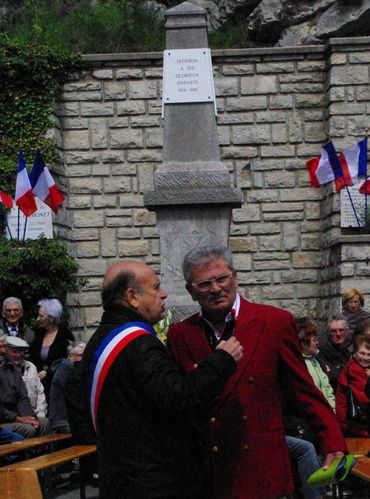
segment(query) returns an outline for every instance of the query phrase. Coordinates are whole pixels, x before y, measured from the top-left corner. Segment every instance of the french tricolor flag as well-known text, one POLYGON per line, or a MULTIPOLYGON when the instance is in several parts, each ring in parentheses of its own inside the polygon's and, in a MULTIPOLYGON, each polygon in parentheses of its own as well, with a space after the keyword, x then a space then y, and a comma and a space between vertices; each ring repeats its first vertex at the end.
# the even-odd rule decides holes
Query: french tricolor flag
POLYGON ((306 161, 306 165, 309 171, 311 187, 319 187, 324 184, 334 180, 337 193, 346 185, 344 179, 340 161, 339 162, 338 156, 333 144, 330 140, 320 151, 320 156, 312 158, 306 161))
POLYGON ((40 153, 37 151, 30 177, 33 194, 46 204, 55 212, 57 212, 61 203, 63 202, 65 198, 56 185, 54 180, 40 153))
POLYGON ((367 174, 367 136, 364 139, 344 150, 338 156, 345 181, 346 185, 355 185, 359 182, 360 178, 366 178, 367 174))
POLYGON ((37 208, 33 192, 32 191, 26 164, 24 160, 22 152, 19 152, 18 157, 18 166, 16 184, 15 203, 26 217, 30 216, 37 211, 37 208))

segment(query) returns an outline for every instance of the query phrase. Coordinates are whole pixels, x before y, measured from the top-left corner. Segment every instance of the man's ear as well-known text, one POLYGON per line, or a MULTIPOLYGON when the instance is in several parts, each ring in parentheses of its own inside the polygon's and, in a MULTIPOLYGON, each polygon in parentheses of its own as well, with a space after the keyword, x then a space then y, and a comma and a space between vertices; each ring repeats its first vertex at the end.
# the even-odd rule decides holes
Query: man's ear
POLYGON ((194 291, 194 290, 191 284, 190 283, 186 283, 185 287, 187 291, 188 291, 191 296, 193 301, 197 301, 194 291))
POLYGON ((139 305, 139 302, 137 298, 137 294, 135 289, 133 288, 127 288, 125 292, 125 300, 127 304, 130 308, 137 309, 139 305))

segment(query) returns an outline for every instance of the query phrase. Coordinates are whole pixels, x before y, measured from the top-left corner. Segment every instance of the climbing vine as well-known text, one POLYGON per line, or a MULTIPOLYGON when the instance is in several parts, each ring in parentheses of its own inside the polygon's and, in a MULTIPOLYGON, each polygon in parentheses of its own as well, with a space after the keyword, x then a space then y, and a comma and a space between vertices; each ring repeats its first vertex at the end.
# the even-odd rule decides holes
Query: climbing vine
POLYGON ((52 115, 52 103, 59 90, 62 83, 66 81, 70 73, 83 67, 79 55, 69 53, 65 50, 27 44, 16 39, 9 39, 5 34, 0 34, 0 180, 0 189, 10 193, 14 192, 16 169, 17 154, 19 150, 23 150, 26 161, 32 158, 38 149, 47 161, 52 162, 56 159, 56 151, 54 143, 47 137, 46 132, 53 126, 52 115))

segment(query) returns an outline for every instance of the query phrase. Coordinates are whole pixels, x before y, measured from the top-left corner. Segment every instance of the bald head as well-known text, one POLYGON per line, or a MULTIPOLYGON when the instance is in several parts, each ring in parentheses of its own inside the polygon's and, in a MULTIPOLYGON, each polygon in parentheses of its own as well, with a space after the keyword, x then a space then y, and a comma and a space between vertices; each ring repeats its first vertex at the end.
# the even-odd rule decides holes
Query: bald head
POLYGON ((149 322, 154 323, 162 318, 164 314, 164 306, 167 295, 160 287, 160 282, 154 271, 145 263, 137 261, 116 262, 109 268, 104 276, 102 294, 103 306, 105 310, 112 306, 121 306, 133 309, 149 322))
POLYGON ((124 262, 117 262, 109 267, 104 276, 102 288, 102 296, 104 308, 116 304, 122 304, 126 305, 125 295, 128 288, 138 288, 138 276, 143 269, 144 268, 149 268, 147 265, 137 261, 126 261, 124 262))
POLYGON ((106 272, 104 276, 103 283, 103 290, 113 282, 119 275, 124 274, 130 274, 134 279, 145 269, 151 269, 148 265, 142 262, 138 261, 126 261, 124 262, 118 262, 110 266, 106 272))

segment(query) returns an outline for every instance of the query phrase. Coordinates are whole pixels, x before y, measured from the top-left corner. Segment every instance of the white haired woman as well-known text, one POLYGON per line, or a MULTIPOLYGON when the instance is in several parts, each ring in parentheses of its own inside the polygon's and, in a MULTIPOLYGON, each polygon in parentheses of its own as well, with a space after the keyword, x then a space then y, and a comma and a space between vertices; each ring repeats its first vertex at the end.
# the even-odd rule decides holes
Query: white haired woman
POLYGON ((47 401, 51 384, 52 378, 59 361, 67 356, 67 348, 70 341, 75 341, 71 332, 60 324, 63 308, 58 299, 43 299, 38 302, 39 310, 37 320, 38 329, 36 332, 36 336, 30 352, 30 359, 36 366, 41 380, 44 386, 47 401))

